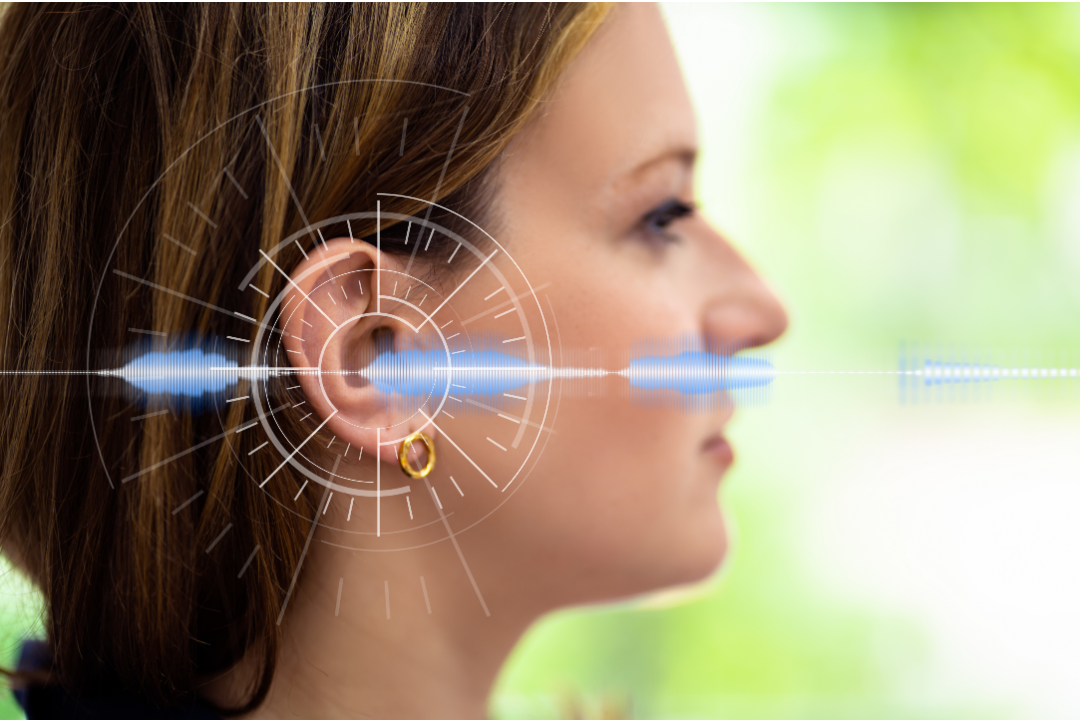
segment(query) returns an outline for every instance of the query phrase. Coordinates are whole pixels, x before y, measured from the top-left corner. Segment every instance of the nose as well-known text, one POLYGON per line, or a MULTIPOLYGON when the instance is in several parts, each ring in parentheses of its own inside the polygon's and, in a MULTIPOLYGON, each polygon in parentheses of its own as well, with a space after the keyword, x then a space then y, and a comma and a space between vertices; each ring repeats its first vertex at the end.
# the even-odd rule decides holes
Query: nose
POLYGON ((718 237, 725 249, 723 261, 725 271, 711 283, 712 289, 703 310, 703 328, 706 341, 713 352, 732 353, 740 350, 769 344, 779 338, 788 327, 788 316, 781 302, 763 280, 727 242, 718 237))

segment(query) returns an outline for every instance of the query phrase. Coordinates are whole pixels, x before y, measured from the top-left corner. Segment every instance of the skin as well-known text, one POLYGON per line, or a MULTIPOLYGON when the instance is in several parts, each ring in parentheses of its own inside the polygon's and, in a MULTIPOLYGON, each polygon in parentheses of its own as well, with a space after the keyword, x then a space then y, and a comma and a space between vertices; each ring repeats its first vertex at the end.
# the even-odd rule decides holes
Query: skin
MULTIPOLYGON (((352 553, 314 542, 285 622, 286 645, 267 701, 251 718, 425 717, 481 719, 497 672, 519 638, 542 614, 567 605, 607 601, 706 578, 720 565, 728 545, 716 490, 733 457, 721 434, 732 412, 730 403, 704 412, 645 406, 613 392, 599 398, 564 398, 556 429, 532 475, 500 510, 457 539, 491 611, 485 615, 450 543, 442 542, 414 552, 352 553), (412 587, 420 574, 428 581, 438 611, 428 614, 418 592, 394 594, 394 622, 377 613, 385 587, 412 587), (349 585, 349 606, 336 608, 338 580, 349 585)), ((642 217, 670 198, 694 201, 693 162, 697 145, 693 110, 660 12, 652 5, 619 6, 601 31, 571 66, 552 99, 509 146, 500 171, 500 235, 527 276, 536 284, 546 282, 564 347, 628 349, 634 340, 699 335, 712 347, 757 346, 777 339, 788 319, 773 294, 699 211, 673 222, 664 238, 643 228, 642 217)), ((303 388, 317 414, 338 437, 373 448, 373 428, 393 420, 370 389, 331 378, 323 391, 308 377, 303 388)), ((371 344, 376 321, 359 321, 334 334, 321 311, 308 307, 287 344, 304 362, 339 369, 371 344)), ((348 303, 321 302, 326 276, 315 258, 292 271, 297 284, 339 324, 369 309, 370 292, 350 294, 348 303)), ((400 267, 402 262, 340 237, 327 243, 334 273, 400 267)), ((500 451, 484 449, 482 419, 464 417, 448 427, 482 467, 500 469, 500 451)), ((249 662, 207 685, 204 694, 219 701, 233 698, 251 672, 249 662)), ((439 472, 469 477, 469 465, 435 432, 439 472)), ((481 307, 489 288, 479 283, 453 299, 464 312, 481 307)), ((375 475, 371 453, 350 470, 355 478, 375 475)), ((389 449, 381 455, 383 477, 401 477, 389 449)), ((470 508, 468 498, 456 508, 461 522, 490 509, 470 508)), ((388 507, 386 523, 399 521, 388 507)), ((400 336, 402 327, 381 323, 400 336)))

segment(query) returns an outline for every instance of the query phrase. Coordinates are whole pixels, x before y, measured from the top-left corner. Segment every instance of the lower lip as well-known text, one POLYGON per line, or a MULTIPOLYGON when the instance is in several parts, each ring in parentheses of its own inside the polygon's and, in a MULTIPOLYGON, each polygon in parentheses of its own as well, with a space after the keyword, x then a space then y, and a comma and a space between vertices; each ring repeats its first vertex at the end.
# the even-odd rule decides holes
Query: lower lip
POLYGON ((723 437, 718 435, 710 438, 705 442, 702 450, 704 454, 714 459, 725 466, 729 466, 733 463, 734 457, 734 452, 729 442, 723 437))

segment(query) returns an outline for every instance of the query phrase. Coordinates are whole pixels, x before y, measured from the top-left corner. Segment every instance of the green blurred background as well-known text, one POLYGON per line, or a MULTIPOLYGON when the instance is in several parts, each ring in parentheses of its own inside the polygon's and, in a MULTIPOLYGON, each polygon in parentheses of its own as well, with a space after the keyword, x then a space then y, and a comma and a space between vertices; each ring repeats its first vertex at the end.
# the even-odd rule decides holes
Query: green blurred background
MULTIPOLYGON (((915 406, 898 402, 895 380, 885 375, 789 375, 777 379, 770 403, 740 412, 730 433, 740 458, 721 492, 737 532, 734 551, 722 572, 709 586, 618 606, 560 613, 535 627, 516 651, 500 681, 494 709, 501 720, 554 718, 570 697, 590 708, 629 700, 639 718, 736 718, 741 720, 1048 719, 1080 718, 1080 612, 1080 382, 1043 381, 951 390, 915 406)), ((956 353, 989 353, 1008 362, 1080 366, 1080 10, 1062 5, 668 5, 663 6, 699 113, 703 157, 700 172, 701 206, 774 285, 789 307, 793 327, 772 356, 781 371, 893 371, 901 340, 956 353)), ((26 586, 6 572, 0 580, 0 640, 8 662, 20 636, 36 631, 37 602, 26 586)), ((8 702, 0 719, 20 717, 8 702)))

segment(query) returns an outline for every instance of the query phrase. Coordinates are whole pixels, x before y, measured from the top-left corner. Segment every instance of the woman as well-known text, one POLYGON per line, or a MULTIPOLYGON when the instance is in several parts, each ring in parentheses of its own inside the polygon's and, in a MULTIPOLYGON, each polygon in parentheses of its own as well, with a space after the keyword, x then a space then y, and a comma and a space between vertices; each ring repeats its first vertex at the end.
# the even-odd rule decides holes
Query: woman
POLYGON ((617 376, 553 397, 558 411, 534 421, 506 409, 518 393, 461 403, 472 411, 438 413, 388 403, 370 374, 379 355, 453 342, 443 316, 499 343, 555 336, 557 346, 616 356, 643 341, 696 335, 707 348, 751 347, 775 340, 787 324, 783 311, 756 275, 693 207, 694 118, 660 14, 654 6, 528 5, 496 6, 12 6, 0 25, 0 191, 4 368, 24 374, 4 376, 0 510, 3 553, 43 590, 48 642, 27 648, 21 697, 30 717, 77 717, 88 709, 110 717, 483 717, 489 688, 515 642, 535 619, 557 607, 616 599, 705 578, 723 558, 726 540, 715 488, 733 457, 722 432, 731 404, 691 413, 676 405, 644 405, 615 390, 617 376), (138 404, 93 372, 122 364, 121 350, 143 337, 164 352, 183 334, 251 346, 271 336, 290 377, 237 382, 212 406, 138 404), (530 331, 510 338, 490 306, 514 284, 527 277, 535 308, 505 294, 530 331), (424 287, 453 312, 407 330, 400 314, 424 287), (491 423, 535 433, 537 450, 515 470, 511 445, 491 423), (423 432, 433 445, 418 455, 385 437, 423 432), (90 375, 32 374, 82 368, 90 375), (431 229, 421 247, 412 226, 431 229), (415 469, 438 458, 428 477, 415 469))

